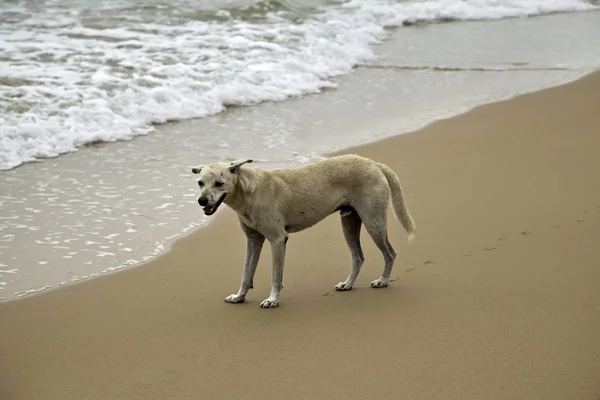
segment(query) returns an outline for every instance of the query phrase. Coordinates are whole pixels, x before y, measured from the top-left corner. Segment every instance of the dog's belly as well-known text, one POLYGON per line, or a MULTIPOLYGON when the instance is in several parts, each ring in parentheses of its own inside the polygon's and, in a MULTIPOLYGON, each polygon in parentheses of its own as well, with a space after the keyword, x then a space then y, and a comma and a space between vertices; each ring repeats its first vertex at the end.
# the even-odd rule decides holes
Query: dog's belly
POLYGON ((288 233, 293 233, 301 231, 305 229, 309 228, 321 220, 316 220, 318 221, 305 221, 302 223, 289 224, 285 226, 285 231, 288 233))
POLYGON ((289 219, 285 227, 286 233, 291 233, 298 232, 313 226, 324 219, 328 216, 338 211, 343 215, 351 212, 355 209, 349 206, 344 205, 337 207, 330 210, 323 212, 314 213, 303 211, 299 211, 298 214, 294 215, 295 218, 289 219))

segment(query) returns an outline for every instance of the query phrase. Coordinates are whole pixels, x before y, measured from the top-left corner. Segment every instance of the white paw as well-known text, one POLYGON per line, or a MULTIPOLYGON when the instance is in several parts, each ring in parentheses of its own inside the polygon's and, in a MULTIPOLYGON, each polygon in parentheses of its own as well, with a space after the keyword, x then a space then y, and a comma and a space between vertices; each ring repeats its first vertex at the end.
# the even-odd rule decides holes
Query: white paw
POLYGON ((336 290, 339 291, 347 291, 352 289, 352 285, 349 283, 343 282, 339 282, 335 287, 336 290))
POLYGON ((374 288, 383 288, 388 286, 388 282, 381 279, 378 279, 371 282, 371 287, 374 288))
POLYGON ((278 300, 276 299, 267 298, 269 299, 265 299, 260 305, 261 308, 274 308, 278 306, 278 300))
POLYGON ((245 301, 245 297, 237 294, 233 294, 228 296, 223 300, 228 303, 240 303, 245 301))

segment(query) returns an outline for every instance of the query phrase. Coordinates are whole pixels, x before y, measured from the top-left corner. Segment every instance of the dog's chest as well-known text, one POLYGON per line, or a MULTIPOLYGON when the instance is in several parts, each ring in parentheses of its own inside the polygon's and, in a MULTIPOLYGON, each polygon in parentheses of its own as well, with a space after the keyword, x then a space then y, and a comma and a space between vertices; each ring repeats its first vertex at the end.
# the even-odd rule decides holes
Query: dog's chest
POLYGON ((237 215, 239 216, 239 217, 242 222, 247 226, 253 229, 256 229, 256 225, 255 225, 250 217, 247 213, 242 213, 237 215))

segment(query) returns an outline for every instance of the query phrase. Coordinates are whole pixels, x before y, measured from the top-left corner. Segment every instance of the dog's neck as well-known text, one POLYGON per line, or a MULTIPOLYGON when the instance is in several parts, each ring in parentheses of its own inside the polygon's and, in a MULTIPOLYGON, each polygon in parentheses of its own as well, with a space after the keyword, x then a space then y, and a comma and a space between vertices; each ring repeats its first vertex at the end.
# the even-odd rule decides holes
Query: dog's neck
POLYGON ((237 173, 238 179, 233 192, 229 193, 224 201, 225 205, 226 204, 240 215, 244 215, 247 214, 248 210, 246 210, 248 202, 245 199, 253 194, 253 189, 254 185, 250 184, 251 180, 255 182, 260 179, 262 171, 256 168, 252 168, 240 167, 237 173))

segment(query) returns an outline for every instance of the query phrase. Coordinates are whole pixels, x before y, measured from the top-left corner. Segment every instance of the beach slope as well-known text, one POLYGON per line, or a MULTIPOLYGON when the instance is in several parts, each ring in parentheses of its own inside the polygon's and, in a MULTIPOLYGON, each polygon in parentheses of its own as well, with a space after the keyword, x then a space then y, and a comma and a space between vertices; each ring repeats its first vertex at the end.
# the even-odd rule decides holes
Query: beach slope
POLYGON ((399 253, 390 287, 376 291, 367 284, 380 275, 383 259, 365 232, 362 239, 367 260, 353 291, 336 293, 333 285, 347 277, 351 258, 342 235, 338 214, 290 238, 280 308, 261 310, 258 303, 269 295, 270 248, 265 246, 254 286, 244 305, 224 304, 223 298, 238 289, 245 248, 244 237, 231 210, 223 211, 210 226, 178 241, 170 252, 143 266, 16 301, 0 304, 0 399, 128 399, 322 399, 597 399, 600 395, 600 161, 600 73, 596 73, 572 83, 477 108, 466 114, 437 122, 417 132, 349 150, 392 166, 402 180, 408 206, 418 225, 415 244, 407 244, 406 235, 390 210, 390 240, 399 253))

